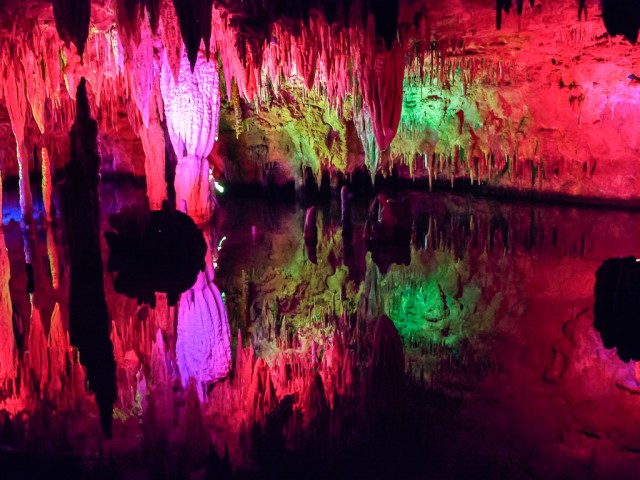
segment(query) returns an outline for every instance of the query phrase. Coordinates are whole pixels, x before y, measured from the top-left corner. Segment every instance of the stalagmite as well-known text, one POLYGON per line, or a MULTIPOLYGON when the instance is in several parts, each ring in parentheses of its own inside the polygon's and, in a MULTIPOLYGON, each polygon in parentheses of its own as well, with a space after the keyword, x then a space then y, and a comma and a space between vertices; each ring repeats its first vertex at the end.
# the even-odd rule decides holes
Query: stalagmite
POLYGON ((341 188, 341 223, 344 230, 351 230, 352 226, 351 213, 351 195, 346 185, 341 188))
POLYGON ((371 398, 375 400, 370 405, 382 411, 393 411, 397 405, 404 389, 404 355, 402 341, 392 320, 388 316, 384 315, 377 320, 373 342, 373 352, 371 370, 367 380, 371 398))
POLYGON ((199 467, 203 464, 206 458, 208 450, 209 440, 204 424, 202 415, 201 402, 199 398, 200 389, 195 379, 191 379, 186 395, 184 433, 184 455, 190 468, 199 467))
POLYGON ((210 48, 209 44, 211 35, 212 13, 213 0, 174 0, 175 10, 179 20, 181 32, 191 70, 193 72, 198 58, 201 42, 204 43, 207 61, 209 60, 210 48))
POLYGON ((58 399, 68 381, 67 368, 67 360, 69 352, 69 347, 67 335, 63 328, 60 307, 56 302, 51 318, 48 340, 49 366, 49 380, 47 394, 50 399, 58 399))
POLYGON ((33 386, 42 398, 44 396, 45 388, 48 381, 49 369, 47 346, 47 342, 42 323, 40 311, 37 307, 33 307, 27 343, 27 356, 26 363, 28 367, 33 386))
POLYGON ((218 85, 219 79, 216 63, 205 59, 201 51, 198 57, 193 74, 189 66, 189 61, 185 53, 183 53, 178 81, 174 80, 168 61, 163 61, 161 76, 161 88, 168 131, 175 152, 178 159, 175 179, 176 207, 188 214, 198 222, 207 221, 210 217, 213 209, 212 186, 209 179, 210 167, 207 158, 212 149, 217 136, 220 101, 218 85))

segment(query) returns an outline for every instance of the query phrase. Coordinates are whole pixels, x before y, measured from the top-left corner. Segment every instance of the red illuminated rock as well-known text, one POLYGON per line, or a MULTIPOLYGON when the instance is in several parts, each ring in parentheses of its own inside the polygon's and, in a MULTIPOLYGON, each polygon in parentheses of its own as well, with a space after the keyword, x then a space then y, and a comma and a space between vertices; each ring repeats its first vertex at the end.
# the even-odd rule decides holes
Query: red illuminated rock
MULTIPOLYGON (((2 230, 1 212, 0 214, 0 396, 6 395, 9 388, 12 388, 17 375, 17 355, 12 317, 12 307, 9 289, 10 271, 8 252, 6 247, 4 233, 2 230)), ((2 210, 2 180, 0 177, 0 213, 2 210)))

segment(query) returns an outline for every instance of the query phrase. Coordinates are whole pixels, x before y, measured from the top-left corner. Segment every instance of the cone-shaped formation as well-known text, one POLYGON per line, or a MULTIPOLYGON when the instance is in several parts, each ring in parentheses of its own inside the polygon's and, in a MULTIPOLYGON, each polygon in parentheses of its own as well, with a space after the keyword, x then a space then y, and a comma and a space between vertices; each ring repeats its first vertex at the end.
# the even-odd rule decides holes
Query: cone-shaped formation
POLYGON ((77 91, 77 115, 70 133, 71 145, 71 158, 65 170, 66 178, 62 188, 62 205, 70 259, 69 314, 70 343, 78 348, 82 364, 86 367, 90 387, 95 393, 100 412, 103 431, 107 436, 111 435, 112 408, 117 396, 115 377, 115 365, 109 329, 110 325, 103 284, 103 270, 100 243, 100 203, 98 192, 100 160, 97 147, 97 122, 91 118, 87 93, 86 81, 82 78, 77 91))
POLYGON ((185 53, 182 58, 178 81, 175 80, 168 62, 163 62, 161 78, 161 86, 168 132, 178 160, 175 179, 176 207, 188 214, 197 221, 205 221, 210 218, 213 206, 209 164, 207 158, 213 147, 217 135, 220 103, 218 84, 219 79, 216 64, 206 60, 201 53, 192 72, 188 66, 188 59, 185 53))
POLYGON ((86 41, 88 37, 91 9, 91 0, 53 0, 53 9, 57 30, 60 37, 68 47, 70 42, 74 42, 79 56, 83 56, 86 41))
POLYGON ((206 52, 206 59, 209 60, 210 51, 211 21, 213 0, 174 0, 175 10, 180 23, 180 28, 191 70, 193 73, 198 57, 202 41, 206 52))
POLYGON ((604 346, 608 348, 616 348, 620 358, 626 362, 630 360, 640 361, 640 298, 638 294, 640 283, 640 265, 634 257, 621 258, 605 260, 596 273, 596 280, 594 290, 595 299, 594 312, 594 327, 600 332, 604 346))

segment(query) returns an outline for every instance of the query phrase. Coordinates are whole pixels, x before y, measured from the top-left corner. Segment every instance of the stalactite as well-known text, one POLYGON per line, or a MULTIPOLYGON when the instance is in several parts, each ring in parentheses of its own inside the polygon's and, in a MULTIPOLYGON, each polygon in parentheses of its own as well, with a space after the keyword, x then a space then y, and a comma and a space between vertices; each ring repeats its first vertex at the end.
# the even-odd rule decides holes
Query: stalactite
POLYGON ((363 105, 367 107, 370 115, 373 130, 378 148, 382 151, 388 147, 395 135, 399 124, 402 107, 404 68, 404 60, 403 49, 397 41, 389 52, 380 53, 373 55, 365 53, 360 69, 360 77, 363 105))
POLYGON ((31 49, 27 49, 26 54, 22 59, 22 64, 25 74, 25 79, 26 95, 31 107, 31 111, 41 133, 45 133, 45 123, 44 112, 46 92, 46 74, 43 67, 44 63, 36 58, 34 53, 31 49))
POLYGON ((179 21, 172 0, 162 0, 160 12, 161 24, 161 32, 165 54, 175 82, 178 83, 182 55, 183 45, 180 29, 179 21))
POLYGON ((213 0, 173 0, 174 7, 180 24, 180 29, 186 50, 191 70, 193 72, 198 59, 201 41, 204 42, 207 62, 209 59, 211 30, 212 10, 213 0))
POLYGON ((59 286, 59 280, 60 276, 58 262, 58 254, 56 245, 54 239, 54 235, 53 228, 50 224, 47 229, 47 254, 49 262, 49 268, 51 276, 52 288, 55 290, 57 290, 59 286))
POLYGON ((613 36, 621 34, 634 45, 637 41, 640 24, 640 10, 635 2, 628 1, 602 0, 602 15, 604 23, 608 33, 613 36))
POLYGON ((165 136, 161 123, 164 119, 163 105, 160 88, 160 64, 155 62, 153 40, 149 28, 145 26, 142 30, 142 38, 136 54, 133 95, 142 116, 143 125, 140 126, 140 137, 145 155, 145 169, 147 189, 151 209, 160 210, 163 201, 167 196, 167 189, 165 177, 165 136))
POLYGON ((90 0, 52 0, 56 26, 59 36, 68 47, 71 40, 75 45, 79 56, 82 57, 89 32, 89 27, 91 8, 91 4, 90 0))
POLYGON ((140 40, 134 53, 132 69, 129 74, 132 80, 132 96, 141 114, 144 126, 148 127, 149 123, 151 98, 151 93, 154 82, 154 65, 155 61, 154 50, 154 41, 151 30, 145 21, 139 30, 140 40))
POLYGON ((365 160, 365 164, 373 179, 377 170, 379 157, 380 154, 373 131, 372 123, 368 109, 363 107, 360 111, 354 114, 354 121, 357 132, 364 149, 365 160))

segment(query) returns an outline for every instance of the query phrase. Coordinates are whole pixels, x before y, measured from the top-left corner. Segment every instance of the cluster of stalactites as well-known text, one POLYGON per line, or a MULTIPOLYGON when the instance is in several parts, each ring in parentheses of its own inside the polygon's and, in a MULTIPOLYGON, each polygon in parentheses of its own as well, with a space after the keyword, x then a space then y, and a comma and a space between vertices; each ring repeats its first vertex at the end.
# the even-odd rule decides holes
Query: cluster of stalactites
MULTIPOLYGON (((248 101, 261 101, 266 82, 276 93, 281 83, 295 77, 301 79, 308 89, 317 89, 325 93, 331 106, 341 111, 347 98, 356 98, 354 115, 367 117, 378 152, 388 148, 397 131, 402 107, 403 81, 407 58, 419 58, 422 64, 430 50, 430 34, 425 9, 418 11, 410 23, 401 23, 391 41, 381 42, 375 16, 364 13, 361 21, 355 21, 340 29, 335 29, 323 14, 312 11, 305 23, 281 22, 272 25, 269 40, 259 46, 235 41, 237 33, 227 16, 214 8, 213 17, 214 28, 212 40, 218 48, 227 86, 237 84, 238 92, 248 101)), ((230 99, 235 87, 226 89, 230 99)))
MULTIPOLYGON (((249 101, 260 99, 265 82, 270 82, 276 89, 281 80, 301 76, 308 89, 323 89, 333 107, 340 109, 347 97, 359 96, 363 101, 353 102, 369 119, 378 150, 387 148, 397 130, 402 102, 402 81, 406 55, 428 51, 428 28, 424 9, 409 22, 399 23, 402 8, 394 1, 391 17, 382 19, 381 2, 347 2, 335 12, 322 12, 314 7, 301 18, 294 19, 284 14, 265 20, 267 30, 262 41, 247 41, 233 9, 213 8, 211 0, 117 0, 113 24, 91 24, 91 5, 88 0, 55 1, 52 6, 57 26, 42 25, 37 18, 20 26, 24 34, 8 36, 2 41, 1 50, 5 66, 0 77, 16 140, 20 171, 26 179, 32 147, 47 148, 53 167, 59 166, 56 132, 67 131, 74 115, 75 89, 82 76, 91 84, 93 113, 103 131, 117 132, 122 126, 119 113, 125 100, 128 122, 143 144, 148 167, 162 169, 156 158, 162 155, 164 141, 160 126, 165 117, 158 79, 165 63, 177 84, 180 80, 184 52, 189 70, 195 75, 199 58, 210 61, 209 49, 217 51, 227 86, 236 85, 239 94, 249 101), (29 110, 44 137, 34 146, 25 141, 24 126, 29 110), (412 52, 408 52, 409 37, 424 39, 410 44, 412 52)), ((25 179, 23 197, 24 211, 30 210, 30 193, 25 179)), ((163 194, 154 194, 156 204, 163 199, 163 194)), ((215 130, 202 133, 215 138, 215 130)), ((229 96, 234 88, 226 88, 229 96)))

